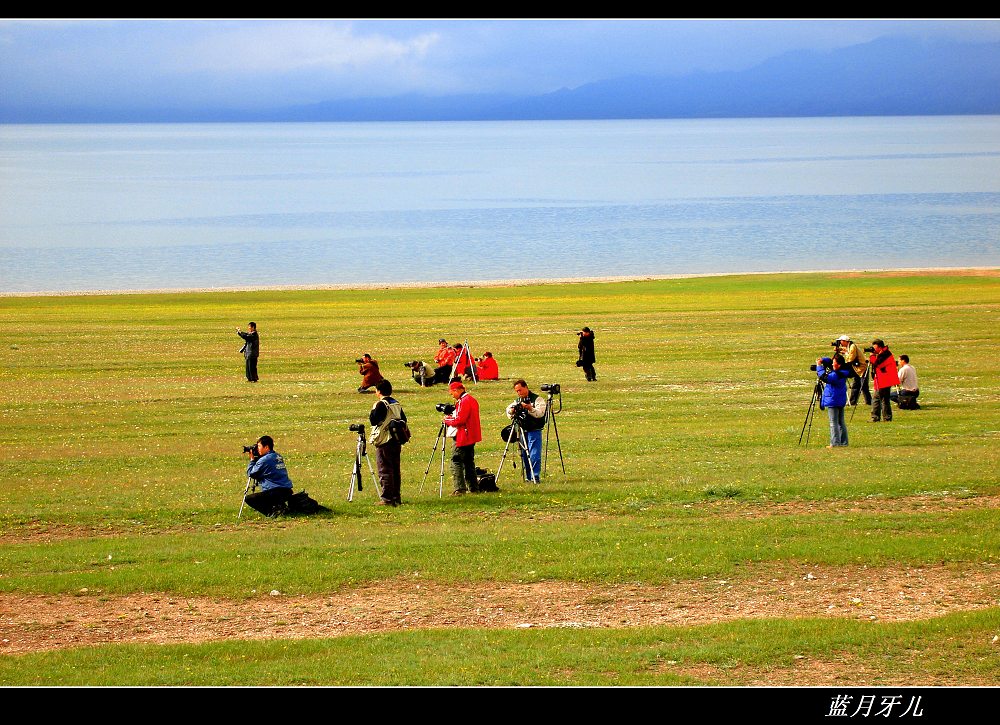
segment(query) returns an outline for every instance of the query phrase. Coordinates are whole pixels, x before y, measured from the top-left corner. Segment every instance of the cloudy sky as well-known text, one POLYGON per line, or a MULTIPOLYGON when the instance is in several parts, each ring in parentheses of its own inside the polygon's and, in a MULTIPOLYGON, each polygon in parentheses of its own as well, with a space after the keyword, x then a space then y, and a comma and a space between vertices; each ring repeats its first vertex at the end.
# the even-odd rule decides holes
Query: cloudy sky
POLYGON ((866 42, 885 35, 909 35, 977 41, 1000 41, 1000 20, 567 20, 420 20, 310 19, 190 20, 168 19, 47 20, 11 19, 0 21, 0 92, 3 104, 13 107, 188 108, 203 105, 246 110, 340 99, 414 93, 433 95, 498 92, 536 94, 629 74, 679 75, 698 69, 709 71, 745 69, 781 52, 800 49, 826 50, 866 42))

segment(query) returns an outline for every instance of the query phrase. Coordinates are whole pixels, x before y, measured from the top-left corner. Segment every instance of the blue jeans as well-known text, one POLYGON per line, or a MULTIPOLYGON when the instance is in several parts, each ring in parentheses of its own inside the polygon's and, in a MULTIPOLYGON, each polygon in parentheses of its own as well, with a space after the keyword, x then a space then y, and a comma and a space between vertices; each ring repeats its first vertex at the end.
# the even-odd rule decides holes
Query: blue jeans
POLYGON ((521 449, 521 456, 525 479, 536 482, 540 481, 541 474, 542 430, 535 430, 533 431, 522 431, 524 435, 524 439, 528 452, 528 456, 525 455, 524 449, 521 449))
POLYGON ((844 416, 845 407, 826 407, 830 424, 830 446, 848 446, 848 434, 844 416))

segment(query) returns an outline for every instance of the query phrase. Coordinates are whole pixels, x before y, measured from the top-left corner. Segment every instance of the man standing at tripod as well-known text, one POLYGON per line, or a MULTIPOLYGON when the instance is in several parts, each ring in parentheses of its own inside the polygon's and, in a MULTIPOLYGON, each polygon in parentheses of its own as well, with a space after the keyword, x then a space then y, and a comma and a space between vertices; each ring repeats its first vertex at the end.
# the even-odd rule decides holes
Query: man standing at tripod
POLYGON ((454 443, 451 467, 454 489, 451 495, 460 496, 468 492, 479 493, 474 457, 474 445, 482 440, 479 407, 478 401, 466 392, 464 384, 458 380, 450 384, 449 391, 456 404, 452 414, 445 417, 442 422, 447 426, 455 429, 454 443))
POLYGON ((852 377, 849 403, 853 406, 857 404, 860 394, 864 397, 865 405, 871 406, 871 396, 868 379, 865 374, 867 370, 868 364, 857 345, 847 334, 838 337, 838 352, 843 355, 845 364, 853 373, 852 377))
POLYGON ((523 434, 523 441, 525 445, 521 450, 522 464, 526 479, 535 483, 540 483, 541 467, 542 431, 546 423, 547 400, 529 390, 525 380, 519 378, 512 387, 519 398, 506 408, 506 414, 511 420, 516 421, 523 434))
POLYGON ((400 506, 401 502, 401 453, 402 443, 391 435, 390 421, 399 420, 406 422, 406 416, 401 405, 392 395, 392 384, 384 378, 375 385, 378 400, 373 406, 368 418, 372 426, 370 441, 376 448, 376 463, 382 490, 381 498, 376 505, 400 506))

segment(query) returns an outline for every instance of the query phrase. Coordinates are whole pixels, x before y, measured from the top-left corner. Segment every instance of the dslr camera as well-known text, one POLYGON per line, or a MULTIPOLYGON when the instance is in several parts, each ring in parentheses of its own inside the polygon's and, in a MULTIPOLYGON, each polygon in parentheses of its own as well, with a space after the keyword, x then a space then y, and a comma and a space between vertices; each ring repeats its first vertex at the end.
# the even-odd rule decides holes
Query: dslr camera
POLYGON ((349 424, 349 430, 353 432, 358 432, 364 438, 365 428, 364 424, 349 424))
POLYGON ((249 453, 253 459, 261 458, 260 457, 256 443, 247 446, 243 446, 243 453, 245 454, 249 453))
POLYGON ((866 347, 862 349, 864 350, 862 351, 869 353, 873 353, 875 352, 874 347, 866 347))
POLYGON ((435 406, 435 410, 446 415, 451 415, 455 410, 455 405, 444 403, 440 403, 435 406))
POLYGON ((560 384, 541 384, 540 389, 544 392, 548 392, 554 394, 561 394, 561 388, 560 384))
POLYGON ((357 358, 359 359, 355 359, 355 363, 356 363, 360 364, 364 362, 363 358, 357 358))

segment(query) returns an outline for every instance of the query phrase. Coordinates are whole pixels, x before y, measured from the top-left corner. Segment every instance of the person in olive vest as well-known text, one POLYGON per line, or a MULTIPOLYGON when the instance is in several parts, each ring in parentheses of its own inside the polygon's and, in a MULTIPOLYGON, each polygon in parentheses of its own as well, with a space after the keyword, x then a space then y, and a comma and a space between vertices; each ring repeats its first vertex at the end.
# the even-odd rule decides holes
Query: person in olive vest
POLYGON ((526 480, 536 483, 540 482, 541 466, 542 431, 546 423, 546 399, 530 391, 525 380, 521 379, 514 382, 513 388, 518 398, 506 408, 506 414, 512 420, 516 420, 522 432, 526 449, 521 448, 521 457, 526 480))
POLYGON ((374 386, 378 399, 371 409, 369 420, 372 426, 369 443, 376 447, 376 462, 382 493, 377 505, 397 506, 401 504, 401 452, 402 444, 390 434, 389 425, 390 420, 407 420, 401 405, 392 395, 392 384, 387 380, 383 379, 374 386))
POLYGON ((257 365, 259 354, 259 338, 256 323, 252 321, 248 323, 247 331, 244 332, 237 328, 236 333, 244 340, 244 344, 240 351, 245 356, 245 369, 247 381, 254 383, 258 381, 257 365))

